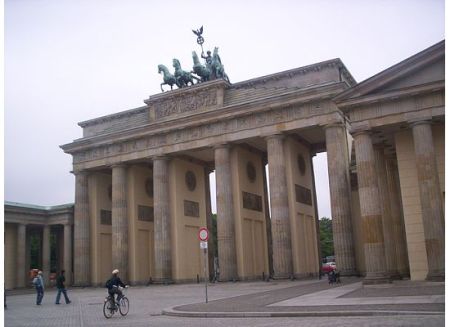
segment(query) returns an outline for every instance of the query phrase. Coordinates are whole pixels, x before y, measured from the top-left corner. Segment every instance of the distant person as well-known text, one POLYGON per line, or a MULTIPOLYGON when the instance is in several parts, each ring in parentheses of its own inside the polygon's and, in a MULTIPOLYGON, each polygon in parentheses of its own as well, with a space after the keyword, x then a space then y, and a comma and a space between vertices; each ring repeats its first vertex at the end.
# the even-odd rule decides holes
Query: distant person
POLYGON ((56 286, 58 290, 56 298, 55 304, 60 304, 60 299, 61 293, 63 293, 65 300, 66 304, 70 304, 71 302, 68 297, 67 295, 67 291, 64 284, 65 282, 65 278, 64 273, 65 275, 65 270, 61 270, 61 272, 58 276, 56 280, 56 286))
POLYGON ((39 270, 37 275, 33 280, 33 285, 35 286, 37 294, 36 303, 36 305, 41 305, 43 297, 44 297, 44 282, 42 274, 42 271, 39 270))
POLYGON ((118 275, 120 270, 116 269, 112 271, 112 275, 111 277, 106 283, 105 287, 108 288, 108 292, 112 299, 114 300, 114 295, 117 294, 117 300, 116 300, 118 303, 123 296, 122 292, 119 288, 119 286, 123 287, 127 287, 126 286, 121 280, 118 275))

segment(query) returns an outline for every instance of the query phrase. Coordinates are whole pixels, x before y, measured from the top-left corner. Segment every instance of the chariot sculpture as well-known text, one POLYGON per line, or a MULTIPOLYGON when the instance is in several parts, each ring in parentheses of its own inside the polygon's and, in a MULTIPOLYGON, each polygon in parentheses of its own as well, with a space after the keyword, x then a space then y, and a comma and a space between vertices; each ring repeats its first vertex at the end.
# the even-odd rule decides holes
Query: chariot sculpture
POLYGON ((164 92, 163 85, 169 85, 172 91, 175 84, 179 88, 188 87, 186 86, 194 85, 194 81, 198 83, 206 82, 217 79, 224 79, 229 83, 229 79, 225 71, 218 52, 218 47, 215 47, 212 56, 211 51, 207 51, 207 55, 204 54, 203 46, 204 40, 202 35, 203 31, 203 26, 197 30, 193 30, 193 32, 197 37, 197 42, 202 48, 201 57, 205 60, 204 64, 201 63, 196 51, 192 51, 193 64, 192 71, 184 71, 181 67, 180 61, 176 58, 172 61, 174 69, 175 69, 173 75, 164 64, 158 65, 158 73, 163 74, 163 82, 160 86, 162 92, 164 92))

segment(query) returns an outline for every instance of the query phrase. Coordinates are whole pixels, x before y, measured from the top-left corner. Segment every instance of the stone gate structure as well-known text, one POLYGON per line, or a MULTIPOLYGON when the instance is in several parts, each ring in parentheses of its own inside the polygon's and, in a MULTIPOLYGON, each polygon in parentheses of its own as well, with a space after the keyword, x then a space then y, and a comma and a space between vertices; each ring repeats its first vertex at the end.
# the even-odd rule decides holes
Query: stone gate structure
MULTIPOLYGON (((83 130, 83 137, 61 147, 73 157, 73 172, 76 176, 74 219, 74 285, 100 285, 114 268, 118 268, 123 278, 131 283, 192 281, 202 275, 202 259, 197 236, 198 227, 211 225, 209 174, 216 171, 218 254, 221 280, 245 280, 271 275, 276 278, 302 278, 318 275, 320 269, 317 204, 312 158, 318 152, 327 152, 336 264, 342 275, 364 274, 366 283, 386 282, 393 278, 410 277, 415 280, 442 279, 444 275, 444 170, 445 80, 444 69, 445 43, 441 42, 364 81, 358 85, 339 58, 287 71, 232 84, 221 79, 151 96, 145 101, 145 106, 79 123, 83 130)), ((210 243, 210 274, 213 250, 210 243)))

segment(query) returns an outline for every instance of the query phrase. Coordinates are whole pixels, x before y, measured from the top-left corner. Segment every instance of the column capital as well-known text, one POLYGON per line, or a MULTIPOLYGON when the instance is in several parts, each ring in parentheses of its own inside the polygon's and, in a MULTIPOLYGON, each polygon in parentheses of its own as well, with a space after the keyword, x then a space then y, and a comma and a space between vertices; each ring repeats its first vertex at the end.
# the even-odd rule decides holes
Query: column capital
POLYGON ((214 150, 222 148, 231 148, 231 144, 229 143, 223 142, 225 143, 219 143, 212 146, 212 147, 214 150))
POLYGON ((283 140, 286 138, 286 134, 282 133, 275 133, 277 134, 273 134, 264 136, 265 140, 267 141, 272 139, 276 139, 283 140))
POLYGON ((326 124, 320 126, 325 130, 329 128, 336 127, 342 127, 340 128, 346 127, 345 123, 343 122, 331 122, 333 123, 330 123, 326 124))
POLYGON ((159 155, 152 157, 152 160, 153 162, 157 160, 160 161, 166 161, 170 160, 170 157, 166 155, 159 155))
POLYGON ((411 128, 420 125, 431 125, 433 122, 431 120, 427 119, 413 119, 415 120, 410 120, 409 119, 408 124, 411 128))
POLYGON ((119 163, 115 163, 110 166, 112 168, 126 168, 128 165, 125 163, 121 162, 119 163))

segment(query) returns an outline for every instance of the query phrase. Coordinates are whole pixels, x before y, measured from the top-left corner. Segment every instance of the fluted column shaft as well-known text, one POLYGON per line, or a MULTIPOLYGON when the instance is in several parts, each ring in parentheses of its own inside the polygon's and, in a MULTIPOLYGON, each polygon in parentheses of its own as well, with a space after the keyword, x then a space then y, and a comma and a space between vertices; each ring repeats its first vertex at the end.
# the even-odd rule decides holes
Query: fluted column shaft
POLYGON ((221 281, 226 281, 238 279, 237 270, 237 263, 235 239, 235 221, 233 203, 231 166, 230 147, 226 145, 221 145, 214 148, 215 159, 217 216, 218 250, 220 273, 219 277, 221 281))
POLYGON ((79 286, 88 286, 90 283, 90 222, 89 211, 88 188, 88 176, 86 172, 80 172, 75 174, 75 198, 74 221, 74 285, 79 286))
POLYGON ((390 198, 387 183, 387 177, 386 162, 384 152, 384 145, 379 145, 374 148, 376 170, 376 174, 378 178, 378 187, 380 199, 382 216, 383 235, 386 261, 386 268, 388 275, 392 278, 399 278, 396 261, 396 253, 395 246, 396 240, 394 237, 394 227, 390 207, 390 198))
POLYGON ((42 268, 45 285, 49 285, 50 265, 50 227, 49 225, 45 225, 43 229, 43 233, 42 246, 43 244, 42 253, 42 268))
POLYGON ((272 235, 273 265, 275 278, 287 278, 293 276, 293 266, 292 251, 291 234, 286 173, 286 161, 283 144, 284 144, 284 135, 274 135, 267 138, 267 146, 269 170, 270 196, 272 235))
POLYGON ((26 224, 18 224, 17 229, 17 250, 16 265, 17 279, 17 283, 16 287, 21 288, 25 287, 26 262, 26 224))
POLYGON ((379 193, 375 159, 375 155, 370 134, 366 131, 354 134, 358 181, 358 188, 359 192, 361 216, 363 228, 364 249, 366 268, 366 276, 364 282, 369 283, 387 280, 385 252, 384 245, 381 203, 379 193))
POLYGON ((325 127, 327 157, 329 181, 332 219, 333 237, 336 265, 342 275, 354 275, 356 272, 355 253, 354 248, 351 215, 351 193, 349 171, 349 164, 347 138, 345 126, 341 124, 333 124, 325 127))
POLYGON ((405 232, 403 214, 401 208, 401 198, 398 183, 398 171, 395 158, 389 158, 386 160, 387 172, 387 183, 389 198, 391 215, 393 226, 393 236, 394 240, 397 270, 401 278, 409 276, 409 269, 408 256, 406 244, 405 232))
POLYGON ((412 128, 419 185, 423 221, 428 265, 428 272, 427 279, 443 279, 445 270, 445 250, 444 233, 445 229, 444 224, 444 215, 438 175, 436 159, 432 134, 431 123, 427 121, 423 121, 412 124, 412 128))
POLYGON ((124 281, 128 281, 128 217, 127 212, 128 208, 127 203, 127 187, 126 174, 127 170, 125 165, 116 165, 112 167, 112 263, 113 269, 119 269, 121 277, 124 281))
POLYGON ((170 196, 169 189, 169 159, 165 157, 156 157, 153 162, 154 201, 154 218, 155 254, 155 273, 157 282, 170 282, 172 278, 171 238, 170 196))
POLYGON ((70 224, 65 224, 64 227, 64 261, 63 266, 65 271, 66 285, 71 285, 72 281, 72 232, 72 228, 70 224))

